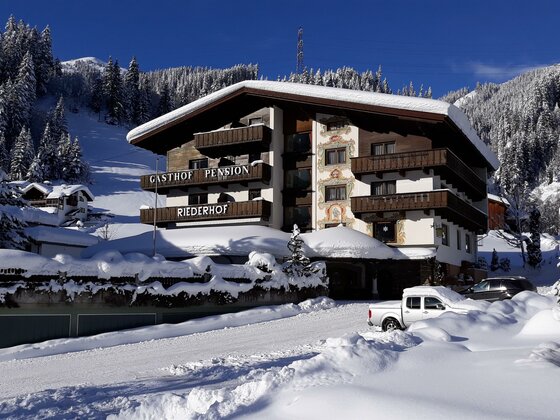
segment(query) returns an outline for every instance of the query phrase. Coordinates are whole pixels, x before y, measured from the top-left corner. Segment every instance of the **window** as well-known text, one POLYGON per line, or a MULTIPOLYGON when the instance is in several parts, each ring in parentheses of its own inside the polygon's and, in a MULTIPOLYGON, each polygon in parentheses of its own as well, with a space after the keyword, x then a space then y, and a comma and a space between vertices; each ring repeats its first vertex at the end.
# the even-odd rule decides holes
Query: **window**
POLYGON ((343 186, 326 186, 325 189, 325 201, 335 201, 346 200, 346 185, 341 185, 343 186))
POLYGON ((395 222, 379 222, 375 224, 374 232, 375 234, 375 238, 383 242, 395 242, 395 222))
POLYGON ((477 284, 472 287, 474 293, 475 292, 481 292, 488 291, 490 287, 490 285, 488 281, 481 281, 481 282, 477 284))
POLYGON ((371 154, 375 156, 389 154, 395 153, 396 151, 395 142, 391 142, 389 143, 376 143, 371 145, 371 154))
POLYGON ((261 196, 261 190, 259 189, 249 189, 249 194, 248 198, 249 200, 253 200, 256 198, 262 197, 261 196))
POLYGON ((472 249, 471 248, 471 236, 468 234, 466 234, 465 237, 465 249, 467 253, 471 253, 472 249))
POLYGON ((446 224, 442 224, 441 230, 442 244, 443 245, 449 245, 448 236, 448 227, 446 224))
POLYGON ((200 159, 195 159, 189 160, 189 169, 195 169, 208 168, 208 158, 202 158, 200 159))
POLYGON ((419 297, 407 297, 406 302, 406 307, 410 309, 420 309, 421 302, 421 298, 419 297))
MULTIPOLYGON (((222 192, 218 197, 217 202, 220 203, 224 203, 235 202, 235 201, 234 197, 229 194, 222 192)), ((207 203, 202 203, 205 204, 207 203)))
POLYGON ((263 122, 263 121, 262 117, 252 117, 254 118, 249 118, 248 122, 250 126, 251 125, 262 124, 263 122))
POLYGON ((371 195, 385 195, 396 194, 396 181, 384 181, 382 182, 375 182, 371 183, 371 195))
POLYGON ((207 204, 208 202, 208 194, 206 193, 202 193, 198 194, 190 194, 188 197, 188 201, 189 205, 194 205, 207 204))
POLYGON ((311 207, 307 206, 302 206, 298 207, 284 207, 284 224, 285 228, 291 230, 294 224, 297 224, 299 228, 311 228, 311 207))
POLYGON ((285 188, 302 189, 308 189, 311 185, 311 169, 303 169, 297 170, 291 170, 285 171, 285 188))
POLYGON ((459 229, 457 232, 456 239, 456 245, 458 250, 461 250, 461 237, 459 229))
POLYGON ((334 149, 329 149, 325 151, 325 165, 329 165, 342 164, 346 163, 346 148, 338 148, 334 149))
POLYGON ((424 309, 429 310, 427 309, 436 310, 443 310, 446 308, 445 307, 442 302, 438 299, 433 297, 425 297, 424 300, 424 309))
POLYGON ((249 163, 256 161, 262 160, 261 159, 261 154, 260 152, 256 152, 254 153, 250 153, 249 156, 249 163))
POLYGON ((285 152, 292 152, 305 153, 310 152, 311 148, 311 142, 310 133, 300 133, 286 136, 285 141, 285 152))
POLYGON ((326 124, 327 130, 328 131, 332 131, 342 129, 346 127, 347 126, 347 122, 343 120, 339 120, 337 121, 329 122, 326 124))

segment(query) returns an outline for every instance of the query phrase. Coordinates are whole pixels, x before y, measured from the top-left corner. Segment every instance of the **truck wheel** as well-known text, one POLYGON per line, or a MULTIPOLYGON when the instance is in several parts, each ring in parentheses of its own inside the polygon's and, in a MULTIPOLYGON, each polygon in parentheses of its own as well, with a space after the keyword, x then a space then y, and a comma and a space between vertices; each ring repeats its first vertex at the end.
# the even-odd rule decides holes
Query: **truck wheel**
POLYGON ((383 331, 391 331, 396 330, 401 328, 400 324, 399 323, 396 319, 392 318, 388 318, 383 321, 383 323, 382 327, 383 331))

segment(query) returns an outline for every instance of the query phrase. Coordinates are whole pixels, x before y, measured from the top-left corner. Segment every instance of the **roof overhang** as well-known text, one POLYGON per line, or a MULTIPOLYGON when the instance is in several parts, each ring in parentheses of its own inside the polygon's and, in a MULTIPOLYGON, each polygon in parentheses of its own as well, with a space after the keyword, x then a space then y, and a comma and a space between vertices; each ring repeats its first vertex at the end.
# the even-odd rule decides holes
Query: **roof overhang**
POLYGON ((486 161, 490 170, 496 169, 499 164, 498 160, 473 130, 466 116, 457 107, 444 102, 430 99, 392 95, 336 88, 283 82, 259 81, 244 81, 220 90, 148 122, 130 131, 126 137, 129 142, 157 153, 164 153, 191 140, 194 133, 212 130, 231 121, 231 115, 243 116, 259 108, 269 106, 290 104, 300 107, 310 106, 326 113, 343 111, 377 115, 427 123, 444 123, 464 136, 478 151, 486 161))

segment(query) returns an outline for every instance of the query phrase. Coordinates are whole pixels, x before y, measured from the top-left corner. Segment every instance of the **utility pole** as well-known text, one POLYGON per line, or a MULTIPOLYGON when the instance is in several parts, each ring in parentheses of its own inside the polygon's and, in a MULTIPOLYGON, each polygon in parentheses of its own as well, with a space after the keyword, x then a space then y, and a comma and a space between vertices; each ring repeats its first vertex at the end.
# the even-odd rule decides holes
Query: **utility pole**
POLYGON ((304 63, 303 42, 303 28, 299 27, 298 31, 297 52, 297 56, 296 73, 299 74, 303 73, 304 67, 304 63))
POLYGON ((157 222, 158 199, 158 170, 159 156, 156 155, 156 165, 155 188, 155 203, 154 207, 153 230, 153 255, 155 258, 156 252, 156 236, 157 226, 156 222, 157 222))

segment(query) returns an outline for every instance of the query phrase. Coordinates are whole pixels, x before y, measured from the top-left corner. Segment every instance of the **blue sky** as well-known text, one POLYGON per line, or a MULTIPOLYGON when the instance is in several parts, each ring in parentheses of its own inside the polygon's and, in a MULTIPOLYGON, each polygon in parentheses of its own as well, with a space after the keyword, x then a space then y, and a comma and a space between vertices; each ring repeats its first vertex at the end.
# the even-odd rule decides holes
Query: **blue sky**
POLYGON ((385 1, 324 0, 319 2, 283 0, 272 1, 104 0, 0 0, 0 17, 5 22, 11 14, 40 29, 49 24, 52 30, 55 55, 63 60, 92 55, 106 61, 110 54, 125 68, 132 56, 136 56, 142 70, 188 65, 224 67, 240 63, 258 63, 261 75, 272 79, 295 70, 297 30, 300 25, 304 30, 304 63, 307 67, 326 69, 347 65, 361 71, 370 68, 374 71, 380 65, 394 91, 412 80, 417 89, 422 84, 432 87, 435 97, 464 86, 474 87, 477 81, 504 81, 528 69, 560 62, 560 2, 556 0, 510 1, 399 0, 385 1))

